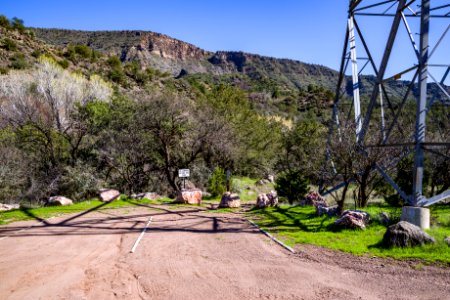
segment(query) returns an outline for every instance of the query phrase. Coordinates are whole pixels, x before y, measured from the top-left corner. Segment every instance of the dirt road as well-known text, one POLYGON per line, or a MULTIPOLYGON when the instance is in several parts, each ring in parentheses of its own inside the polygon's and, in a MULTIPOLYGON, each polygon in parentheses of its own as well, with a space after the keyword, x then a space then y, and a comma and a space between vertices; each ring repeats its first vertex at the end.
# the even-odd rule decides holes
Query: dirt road
POLYGON ((0 299, 225 299, 450 299, 450 270, 431 267, 416 270, 405 263, 399 263, 392 260, 361 258, 311 246, 296 247, 298 253, 292 254, 271 241, 238 215, 228 214, 221 215, 198 210, 194 208, 175 213, 164 208, 156 210, 143 207, 98 211, 52 219, 44 223, 37 221, 16 223, 0 227, 0 299), (150 217, 153 220, 134 253, 129 252, 150 217))

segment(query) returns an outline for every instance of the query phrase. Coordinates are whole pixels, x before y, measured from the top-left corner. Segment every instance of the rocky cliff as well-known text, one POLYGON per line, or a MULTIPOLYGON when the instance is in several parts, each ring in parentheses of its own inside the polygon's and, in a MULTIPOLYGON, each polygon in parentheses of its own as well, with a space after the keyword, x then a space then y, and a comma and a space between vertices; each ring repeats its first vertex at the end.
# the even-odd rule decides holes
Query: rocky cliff
POLYGON ((286 85, 295 88, 319 82, 330 88, 336 81, 337 72, 329 68, 323 66, 303 63, 299 61, 284 59, 279 59, 241 52, 232 52, 220 51, 213 53, 199 48, 191 44, 157 33, 145 31, 84 31, 53 29, 34 29, 37 38, 41 39, 47 43, 61 47, 65 47, 69 44, 85 44, 98 51, 119 56, 122 61, 138 60, 143 66, 150 66, 161 71, 167 71, 176 76, 180 74, 207 73, 215 75, 238 73, 243 73, 256 80, 267 78, 281 82, 286 85))
MULTIPOLYGON (((243 74, 250 80, 258 82, 266 87, 272 84, 279 87, 293 91, 297 91, 310 85, 321 86, 334 92, 337 82, 338 72, 322 65, 310 64, 288 59, 281 59, 240 52, 230 52, 224 51, 212 52, 206 51, 188 43, 172 38, 166 35, 147 31, 85 31, 54 29, 42 29, 33 29, 37 38, 49 44, 62 48, 70 44, 82 44, 87 45, 95 50, 111 55, 117 55, 123 61, 139 61, 142 66, 149 66, 163 72, 168 72, 177 78, 190 74, 207 74, 214 75, 243 74)), ((408 83, 404 81, 391 81, 386 86, 388 93, 394 97, 400 97, 402 89, 408 83)), ((361 95, 366 95, 374 84, 375 80, 374 76, 360 76, 361 95)), ((430 88, 438 98, 443 98, 443 93, 434 84, 430 84, 430 88)), ((347 77, 347 94, 352 95, 352 87, 351 78, 347 77)), ((416 87, 412 91, 416 95, 416 87)))

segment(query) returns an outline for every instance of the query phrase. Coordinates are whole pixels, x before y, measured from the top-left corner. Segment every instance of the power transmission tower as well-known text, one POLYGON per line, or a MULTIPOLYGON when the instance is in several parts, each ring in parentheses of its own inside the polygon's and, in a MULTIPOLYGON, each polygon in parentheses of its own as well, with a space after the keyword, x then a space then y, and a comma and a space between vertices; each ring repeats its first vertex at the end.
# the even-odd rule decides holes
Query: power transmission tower
MULTIPOLYGON (((350 0, 344 45, 341 60, 340 71, 333 110, 329 141, 333 135, 341 135, 340 115, 353 116, 356 143, 363 154, 371 148, 386 148, 399 149, 396 156, 390 158, 390 164, 395 164, 408 155, 414 156, 412 183, 413 191, 403 191, 386 170, 387 166, 373 163, 372 172, 378 172, 393 187, 410 207, 426 207, 450 197, 450 189, 428 198, 424 194, 424 162, 426 155, 440 155, 449 160, 450 141, 447 135, 439 139, 435 136, 427 141, 427 125, 434 121, 429 118, 431 110, 436 109, 449 111, 450 101, 450 89, 445 84, 450 72, 450 49, 446 49, 445 62, 434 63, 431 59, 450 30, 450 3, 439 3, 431 8, 430 0, 390 0, 384 1, 350 0), (369 47, 363 27, 358 21, 363 18, 376 18, 378 24, 389 25, 389 32, 382 55, 373 47, 369 47), (387 76, 387 68, 395 64, 391 55, 395 44, 404 43, 399 37, 399 32, 406 36, 414 58, 412 65, 402 70, 395 70, 392 76, 387 76), (405 111, 405 107, 414 104, 416 112, 415 124, 409 129, 398 122, 405 111), (429 41, 430 25, 435 19, 444 24, 444 29, 432 46, 429 41), (367 66, 373 70, 372 84, 365 82, 364 86, 367 97, 366 101, 361 101, 361 82, 365 78, 360 74, 367 66), (346 75, 349 64, 351 66, 352 98, 345 93, 346 75), (417 44, 410 22, 420 27, 417 44), (368 142, 368 134, 372 137, 376 134, 378 142, 368 142), (391 91, 394 84, 398 89, 394 100, 391 91), (409 81, 396 81, 403 76, 409 76, 409 81), (431 85, 435 91, 433 97, 429 91, 431 85), (438 80, 435 72, 443 76, 438 80), (381 57, 378 65, 375 57, 381 57), (402 133, 397 135, 393 138, 393 132, 402 133), (398 88, 400 83, 407 87, 398 88)), ((326 164, 336 172, 335 164, 340 163, 333 160, 333 150, 328 147, 326 164)), ((321 188, 321 193, 326 194, 335 191, 349 182, 342 182, 329 189, 321 188)), ((450 111, 444 121, 450 124, 450 111)))

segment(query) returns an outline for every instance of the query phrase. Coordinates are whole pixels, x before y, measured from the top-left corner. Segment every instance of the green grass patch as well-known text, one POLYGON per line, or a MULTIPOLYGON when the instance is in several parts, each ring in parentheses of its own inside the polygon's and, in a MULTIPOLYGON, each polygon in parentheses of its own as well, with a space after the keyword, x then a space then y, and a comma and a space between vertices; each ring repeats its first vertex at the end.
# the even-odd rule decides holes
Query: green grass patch
POLYGON ((248 187, 253 187, 255 184, 257 180, 253 178, 245 177, 233 177, 234 185, 235 183, 236 187, 242 189, 248 187))
POLYGON ((209 213, 234 213, 239 212, 243 209, 239 208, 217 208, 219 209, 214 209, 206 211, 209 213))
POLYGON ((163 198, 156 200, 147 200, 149 199, 137 200, 129 199, 125 197, 121 197, 120 199, 106 203, 95 199, 79 202, 69 206, 53 206, 33 208, 22 208, 4 212, 0 212, 0 225, 8 224, 12 222, 37 219, 48 219, 48 218, 61 216, 67 214, 75 213, 91 209, 102 210, 136 206, 140 205, 159 204, 165 204, 173 202, 173 200, 168 198, 163 198))
POLYGON ((257 179, 246 177, 237 177, 233 179, 234 187, 238 192, 242 203, 255 202, 259 193, 268 193, 272 190, 275 190, 273 183, 267 183, 263 185, 256 185, 257 179))
POLYGON ((282 206, 273 208, 257 209, 248 212, 248 216, 264 229, 275 234, 288 245, 292 246, 296 244, 311 244, 359 255, 390 257, 401 259, 422 259, 426 261, 450 263, 450 248, 444 241, 444 237, 450 236, 449 218, 450 214, 450 207, 442 205, 431 208, 432 228, 427 232, 436 239, 437 244, 420 246, 412 248, 395 248, 389 249, 383 248, 380 244, 387 227, 379 222, 379 213, 383 211, 388 213, 395 220, 399 218, 401 209, 381 205, 377 205, 363 209, 371 215, 371 221, 366 230, 342 230, 334 226, 335 217, 316 216, 314 207, 288 206, 282 206))
MULTIPOLYGON (((172 199, 165 197, 155 200, 150 200, 146 199, 138 200, 130 199, 124 196, 121 197, 121 198, 108 203, 102 202, 96 199, 82 201, 70 206, 56 206, 38 207, 22 208, 4 212, 0 212, 0 226, 14 222, 37 219, 37 220, 60 216, 67 214, 76 213, 92 209, 93 210, 100 210, 130 207, 156 205, 167 205, 169 208, 174 210, 186 208, 194 208, 199 207, 206 208, 210 208, 217 205, 220 201, 220 197, 210 197, 205 199, 199 206, 179 203, 174 203, 174 199, 172 199)), ((217 210, 211 210, 211 212, 232 212, 232 209, 219 209, 217 210)))

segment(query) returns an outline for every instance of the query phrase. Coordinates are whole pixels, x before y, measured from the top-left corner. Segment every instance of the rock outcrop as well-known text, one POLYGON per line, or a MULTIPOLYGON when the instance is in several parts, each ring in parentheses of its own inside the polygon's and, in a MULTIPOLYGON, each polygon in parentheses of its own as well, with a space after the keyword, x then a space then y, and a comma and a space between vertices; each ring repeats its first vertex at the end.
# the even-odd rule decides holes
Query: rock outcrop
POLYGON ((210 59, 209 57, 209 62, 215 65, 219 66, 228 73, 237 72, 244 72, 244 68, 249 58, 251 59, 251 55, 246 54, 243 52, 239 52, 217 51, 210 59))
POLYGON ((180 191, 179 191, 176 198, 176 202, 180 203, 189 204, 194 204, 199 205, 201 204, 202 196, 202 191, 199 189, 188 189, 180 191))
POLYGON ((139 46, 143 49, 147 49, 150 53, 158 55, 163 58, 168 58, 181 60, 194 59, 199 60, 204 59, 208 52, 193 45, 170 37, 166 35, 161 34, 152 32, 141 32, 140 37, 140 41, 139 46))
POLYGON ((229 192, 225 192, 222 196, 221 201, 219 205, 219 208, 237 208, 241 206, 240 198, 238 194, 233 194, 229 192))
POLYGON ((410 247, 418 245, 422 245, 428 243, 435 243, 435 239, 430 236, 426 233, 419 227, 405 221, 401 221, 396 224, 389 226, 386 232, 383 237, 383 241, 382 242, 385 247, 410 247))
POLYGON ((54 196, 49 198, 47 204, 57 206, 64 206, 73 205, 73 201, 70 199, 66 197, 62 196, 54 196))

